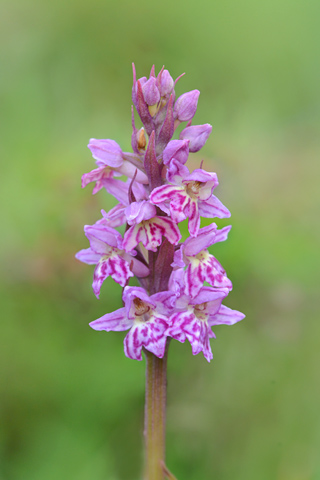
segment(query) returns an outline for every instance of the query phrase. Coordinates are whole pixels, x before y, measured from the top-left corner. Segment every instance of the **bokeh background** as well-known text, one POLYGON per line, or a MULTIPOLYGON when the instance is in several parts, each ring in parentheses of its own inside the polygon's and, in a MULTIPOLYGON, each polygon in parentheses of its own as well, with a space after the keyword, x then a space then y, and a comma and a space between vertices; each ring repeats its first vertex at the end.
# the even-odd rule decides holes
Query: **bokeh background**
POLYGON ((316 306, 319 272, 319 106, 320 102, 319 29, 319 0, 214 0, 145 2, 87 0, 67 1, 1 0, 0 14, 1 62, 0 84, 1 124, 1 251, 0 480, 137 480, 141 479, 144 384, 144 363, 126 359, 122 349, 123 334, 95 332, 88 327, 89 321, 121 306, 120 288, 110 280, 104 284, 99 302, 91 291, 92 268, 74 260, 75 251, 88 247, 82 225, 95 222, 114 202, 103 191, 92 197, 90 188, 80 189, 80 176, 94 167, 87 143, 90 137, 115 139, 125 151, 130 151, 131 61, 136 63, 138 76, 147 75, 154 62, 158 71, 164 63, 174 77, 187 72, 177 85, 177 94, 196 88, 201 91, 195 123, 211 123, 215 128, 204 149, 193 157, 196 163, 205 158, 205 168, 216 171, 221 182, 216 195, 232 210, 230 239, 213 250, 233 281, 234 289, 225 304, 246 313, 246 320, 231 328, 222 325, 214 330, 218 338, 213 343, 214 361, 208 365, 202 356, 192 357, 190 346, 172 342, 169 355, 167 463, 179 480, 219 479, 224 480, 320 480, 319 317, 316 306))

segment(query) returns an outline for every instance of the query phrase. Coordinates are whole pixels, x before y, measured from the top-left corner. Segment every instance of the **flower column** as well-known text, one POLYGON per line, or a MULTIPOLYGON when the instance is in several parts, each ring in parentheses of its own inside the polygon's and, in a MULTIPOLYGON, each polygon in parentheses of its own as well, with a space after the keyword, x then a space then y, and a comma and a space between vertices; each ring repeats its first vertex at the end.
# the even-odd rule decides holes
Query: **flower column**
POLYGON ((85 226, 85 233, 90 242, 90 248, 79 251, 77 258, 86 263, 95 264, 93 290, 98 298, 103 281, 110 275, 123 289, 123 307, 90 323, 92 329, 108 331, 128 331, 124 341, 125 356, 141 361, 143 351, 147 362, 146 375, 145 432, 145 480, 162 480, 173 477, 165 466, 165 431, 167 354, 170 338, 191 343, 192 353, 197 354, 202 351, 208 362, 212 357, 209 339, 215 336, 210 327, 219 324, 232 324, 242 319, 244 315, 223 305, 222 301, 230 292, 232 285, 220 263, 206 249, 227 237, 230 227, 218 230, 215 223, 200 229, 200 217, 225 218, 231 216, 228 210, 212 192, 218 185, 217 175, 200 168, 190 172, 186 165, 189 154, 201 150, 213 128, 209 125, 190 125, 196 111, 200 91, 196 90, 183 94, 176 101, 174 87, 179 78, 174 82, 168 71, 162 68, 157 77, 153 66, 149 78, 143 77, 137 80, 134 65, 132 99, 143 126, 138 130, 135 125, 134 113, 132 107, 132 152, 124 152, 114 140, 90 140, 89 147, 98 167, 82 177, 82 186, 95 181, 94 194, 103 188, 118 200, 118 205, 108 212, 102 211, 102 217, 92 226, 85 226), (189 220, 188 226, 190 237, 182 244, 178 224, 185 219, 189 220), (187 122, 178 139, 172 140, 175 130, 183 122, 187 122), (140 288, 127 285, 133 275, 139 280, 140 288), (115 229, 123 225, 125 229, 123 236, 115 229), (128 177, 124 181, 118 177, 128 177))

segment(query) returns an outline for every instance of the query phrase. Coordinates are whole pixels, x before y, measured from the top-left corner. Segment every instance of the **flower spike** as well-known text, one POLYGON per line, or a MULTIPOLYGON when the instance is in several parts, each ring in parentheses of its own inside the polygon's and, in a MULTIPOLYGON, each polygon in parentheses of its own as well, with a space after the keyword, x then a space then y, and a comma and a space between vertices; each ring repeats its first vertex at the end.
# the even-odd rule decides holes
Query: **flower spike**
POLYGON ((211 124, 191 125, 196 112, 200 93, 198 89, 183 93, 177 99, 175 90, 178 81, 184 74, 174 80, 168 70, 163 66, 157 75, 153 64, 149 75, 138 78, 134 64, 132 64, 133 77, 131 122, 132 126, 131 144, 133 152, 124 152, 116 140, 91 138, 88 145, 96 164, 96 168, 82 176, 82 187, 95 182, 93 194, 104 189, 119 202, 108 212, 101 210, 102 216, 94 225, 85 225, 85 233, 91 246, 77 253, 76 257, 83 262, 95 265, 93 284, 94 293, 98 298, 104 280, 109 276, 123 288, 123 300, 126 307, 105 315, 91 324, 92 328, 99 330, 129 330, 124 343, 126 356, 141 360, 143 347, 162 359, 168 336, 182 342, 187 340, 191 343, 193 355, 202 351, 208 362, 213 357, 209 341, 214 335, 210 327, 219 324, 232 324, 242 319, 244 315, 222 305, 222 301, 232 289, 232 284, 222 266, 209 249, 216 243, 227 239, 230 226, 219 229, 215 223, 201 229, 200 218, 230 218, 230 212, 213 193, 219 182, 216 173, 203 170, 203 160, 200 167, 190 172, 188 165, 189 156, 203 148, 212 130, 211 124), (190 236, 182 243, 178 224, 187 219, 190 236), (187 122, 177 138, 173 139, 175 129, 181 122, 187 122), (130 287, 130 281, 135 275, 141 287, 130 287), (138 114, 142 123, 136 126, 134 109, 138 114), (124 231, 123 237, 117 230, 121 226, 124 231))

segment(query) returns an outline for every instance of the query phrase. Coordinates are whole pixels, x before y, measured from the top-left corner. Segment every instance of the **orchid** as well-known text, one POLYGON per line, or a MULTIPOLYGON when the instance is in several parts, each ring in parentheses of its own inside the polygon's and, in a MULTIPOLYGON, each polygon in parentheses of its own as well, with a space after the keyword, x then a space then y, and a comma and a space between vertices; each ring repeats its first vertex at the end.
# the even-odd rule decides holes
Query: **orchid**
POLYGON ((125 233, 123 245, 126 251, 130 251, 136 247, 141 242, 144 247, 150 251, 156 252, 162 241, 162 236, 165 236, 172 245, 177 245, 181 237, 180 231, 172 219, 165 217, 156 215, 156 208, 150 203, 146 201, 142 201, 140 202, 134 202, 126 209, 127 223, 132 226, 125 233))
POLYGON ((149 273, 149 269, 141 262, 134 257, 134 252, 127 253, 123 247, 123 241, 119 232, 101 221, 93 225, 87 225, 83 228, 90 243, 90 248, 79 251, 76 256, 80 261, 90 264, 96 264, 92 286, 95 294, 99 299, 100 291, 102 284, 107 277, 110 276, 123 287, 125 286, 130 277, 135 275, 138 277, 146 277, 149 273))
POLYGON ((174 300, 174 295, 170 292, 160 292, 149 297, 147 293, 143 288, 137 287, 125 287, 123 295, 123 301, 125 306, 90 323, 91 327, 96 330, 115 331, 122 331, 131 329, 124 340, 125 353, 129 358, 137 360, 142 360, 141 352, 143 347, 161 359, 164 355, 167 337, 164 333, 168 327, 168 317, 173 309, 172 304, 174 300))
POLYGON ((132 152, 124 152, 116 141, 109 139, 90 139, 88 147, 96 164, 94 169, 82 176, 82 188, 94 181, 93 193, 105 191, 119 202, 109 211, 101 210, 102 218, 83 228, 91 246, 75 254, 78 260, 95 266, 92 285, 94 293, 98 299, 103 282, 109 276, 123 288, 122 300, 124 306, 91 322, 89 326, 98 331, 128 331, 124 339, 124 353, 128 358, 141 361, 144 355, 147 361, 145 427, 146 453, 145 480, 164 480, 164 476, 173 478, 164 463, 166 380, 166 366, 169 343, 173 339, 179 342, 190 342, 193 355, 202 352, 208 362, 213 358, 209 339, 216 337, 210 328, 216 325, 231 325, 245 318, 243 314, 222 304, 232 289, 232 284, 222 266, 209 249, 217 243, 227 239, 231 226, 219 228, 215 222, 201 228, 201 217, 222 219, 230 217, 230 212, 213 193, 218 186, 217 173, 204 170, 202 161, 200 167, 190 171, 187 165, 190 154, 201 151, 213 130, 210 124, 192 125, 201 92, 194 90, 184 93, 177 98, 175 90, 181 75, 175 80, 164 66, 156 76, 154 65, 148 77, 138 78, 133 64, 133 75, 131 120, 132 128, 131 140, 132 152), (188 219, 189 236, 183 241, 178 224, 188 219), (177 127, 185 122, 178 137, 174 138, 177 127), (136 127, 135 109, 142 124, 136 127), (129 285, 134 276, 140 286, 129 285))
POLYGON ((210 338, 215 337, 210 327, 214 325, 225 324, 231 325, 245 318, 243 314, 221 305, 222 300, 228 295, 229 291, 223 288, 217 289, 209 287, 202 287, 197 296, 192 299, 186 295, 181 296, 177 301, 176 306, 177 312, 172 315, 169 320, 171 324, 165 334, 183 343, 187 339, 190 343, 192 347, 192 353, 195 355, 202 351, 208 362, 213 358, 209 340, 210 338))
POLYGON ((224 269, 215 257, 208 252, 207 248, 218 242, 226 240, 231 226, 225 227, 221 230, 217 230, 217 225, 214 223, 199 230, 198 237, 189 237, 186 240, 175 253, 172 265, 174 267, 182 268, 187 267, 184 275, 185 293, 193 298, 198 294, 204 282, 207 282, 214 287, 218 287, 232 289, 232 283, 227 277, 224 269))
POLYGON ((189 217, 189 233, 196 238, 198 234, 200 226, 200 216, 214 218, 212 217, 225 218, 230 216, 229 210, 212 194, 213 190, 218 184, 217 174, 213 173, 209 173, 202 169, 197 169, 190 173, 186 166, 182 167, 177 160, 172 159, 168 170, 167 179, 172 184, 165 184, 154 189, 150 195, 150 201, 161 208, 169 206, 172 219, 178 223, 189 217))

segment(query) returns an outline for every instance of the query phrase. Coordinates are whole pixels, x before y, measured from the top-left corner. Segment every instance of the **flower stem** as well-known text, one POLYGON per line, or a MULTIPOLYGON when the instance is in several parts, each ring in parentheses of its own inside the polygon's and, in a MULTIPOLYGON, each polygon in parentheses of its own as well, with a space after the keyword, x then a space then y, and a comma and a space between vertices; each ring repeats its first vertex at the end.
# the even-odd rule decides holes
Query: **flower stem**
POLYGON ((165 474, 163 467, 165 460, 165 431, 166 409, 166 398, 167 376, 166 377, 168 345, 165 354, 162 360, 146 350, 144 350, 147 364, 146 369, 146 385, 145 408, 145 428, 144 432, 145 440, 145 471, 144 480, 164 480, 165 474))

